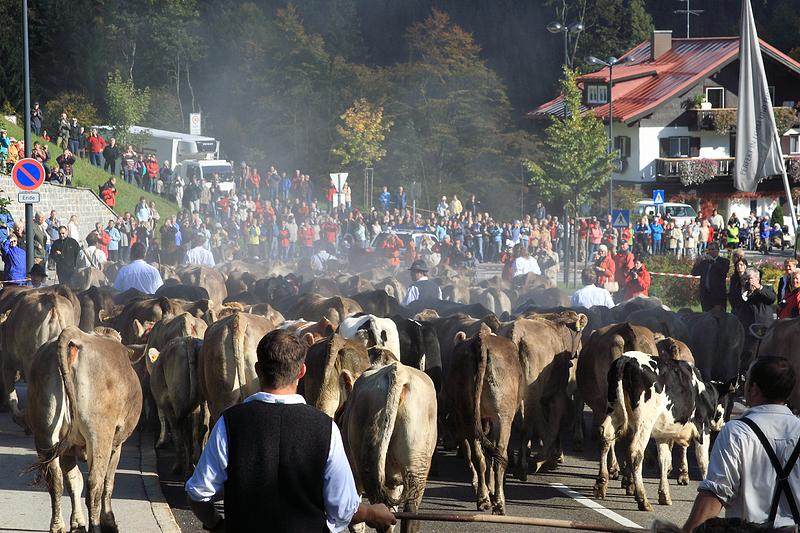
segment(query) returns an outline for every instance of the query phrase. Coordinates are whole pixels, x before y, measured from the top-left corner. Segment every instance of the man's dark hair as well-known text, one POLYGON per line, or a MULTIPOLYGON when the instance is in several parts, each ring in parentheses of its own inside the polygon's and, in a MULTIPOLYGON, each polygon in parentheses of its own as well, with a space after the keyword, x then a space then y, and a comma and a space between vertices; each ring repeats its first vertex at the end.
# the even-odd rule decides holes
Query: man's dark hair
POLYGON ((595 273, 593 269, 589 268, 582 269, 581 278, 584 285, 591 285, 595 283, 597 278, 595 273))
POLYGON ((98 238, 94 233, 90 233, 86 238, 86 239, 88 246, 96 246, 98 242, 98 238))
POLYGON ((273 330, 264 336, 260 341, 257 347, 257 357, 261 372, 262 388, 278 389, 290 384, 296 379, 305 360, 307 346, 301 341, 285 330, 273 330))
POLYGON ((144 244, 140 242, 136 242, 138 243, 134 243, 130 250, 130 257, 131 261, 140 259, 144 259, 146 252, 146 248, 144 244))
POLYGON ((771 402, 784 402, 790 395, 795 385, 795 373, 790 363, 786 358, 774 356, 761 356, 756 359, 751 366, 749 372, 749 378, 750 382, 758 385, 765 399, 771 402))

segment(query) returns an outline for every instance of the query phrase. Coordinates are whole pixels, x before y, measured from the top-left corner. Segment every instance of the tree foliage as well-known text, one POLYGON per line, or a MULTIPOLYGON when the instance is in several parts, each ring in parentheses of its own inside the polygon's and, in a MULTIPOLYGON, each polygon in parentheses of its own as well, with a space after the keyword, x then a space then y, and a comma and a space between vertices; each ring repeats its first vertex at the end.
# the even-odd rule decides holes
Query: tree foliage
MULTIPOLYGON (((45 113, 54 118, 60 118, 61 113, 66 113, 69 120, 77 117, 79 124, 87 126, 99 124, 99 116, 96 107, 83 94, 70 91, 60 94, 46 103, 46 107, 43 108, 45 113)), ((51 130, 51 137, 57 134, 56 130, 51 130)), ((55 119, 51 122, 55 126, 55 119)))
POLYGON ((366 167, 378 162, 386 155, 386 151, 383 147, 383 142, 392 125, 392 121, 384 122, 382 107, 374 106, 363 98, 358 100, 340 116, 342 123, 335 127, 339 136, 339 141, 332 150, 333 156, 338 158, 345 167, 356 163, 366 167))
POLYGON ((546 154, 541 166, 529 161, 526 165, 529 171, 531 184, 537 187, 545 198, 569 202, 573 201, 578 205, 590 199, 591 195, 599 190, 611 175, 613 155, 608 152, 606 130, 599 118, 591 112, 581 113, 581 93, 577 86, 575 72, 565 67, 561 85, 568 117, 551 117, 552 122, 546 131, 546 154))
POLYGON ((109 74, 106 87, 106 103, 109 120, 115 135, 121 145, 132 143, 137 144, 129 131, 130 126, 141 124, 148 110, 150 101, 150 88, 139 89, 134 86, 133 80, 124 78, 119 71, 109 74))

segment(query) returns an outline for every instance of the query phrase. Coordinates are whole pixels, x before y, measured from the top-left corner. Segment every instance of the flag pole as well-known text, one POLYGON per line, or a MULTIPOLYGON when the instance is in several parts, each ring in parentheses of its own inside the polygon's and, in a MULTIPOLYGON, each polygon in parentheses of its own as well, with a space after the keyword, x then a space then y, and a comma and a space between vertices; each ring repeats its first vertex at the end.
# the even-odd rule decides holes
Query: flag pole
POLYGON ((791 214, 792 228, 796 239, 797 237, 798 223, 790 188, 786 168, 786 162, 783 157, 780 139, 777 129, 775 129, 774 132, 776 146, 778 147, 780 154, 782 165, 781 165, 783 184, 788 206, 791 214))

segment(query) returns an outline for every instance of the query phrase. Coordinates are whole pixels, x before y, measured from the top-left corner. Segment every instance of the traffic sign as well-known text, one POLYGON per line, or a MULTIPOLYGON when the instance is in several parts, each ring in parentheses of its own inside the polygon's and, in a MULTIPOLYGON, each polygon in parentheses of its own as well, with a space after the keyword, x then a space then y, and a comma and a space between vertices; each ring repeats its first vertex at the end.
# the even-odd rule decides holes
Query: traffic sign
POLYGON ((190 135, 201 135, 201 113, 190 113, 190 135))
POLYGON ((612 212, 612 224, 614 228, 625 228, 629 227, 630 221, 630 210, 624 209, 613 209, 612 212))
POLYGON ((18 202, 23 204, 28 203, 32 204, 40 202, 40 194, 37 190, 37 192, 22 192, 18 193, 18 202))
POLYGON ((664 197, 665 199, 664 190, 654 190, 653 193, 653 201, 654 205, 660 205, 664 203, 664 197))
POLYGON ((13 166, 11 175, 15 185, 21 189, 28 191, 36 190, 44 181, 46 176, 44 167, 40 162, 35 159, 29 158, 25 158, 20 160, 13 166))
POLYGON ((337 192, 341 192, 341 190, 346 181, 349 174, 347 173, 329 173, 330 177, 333 184, 337 191, 337 192))

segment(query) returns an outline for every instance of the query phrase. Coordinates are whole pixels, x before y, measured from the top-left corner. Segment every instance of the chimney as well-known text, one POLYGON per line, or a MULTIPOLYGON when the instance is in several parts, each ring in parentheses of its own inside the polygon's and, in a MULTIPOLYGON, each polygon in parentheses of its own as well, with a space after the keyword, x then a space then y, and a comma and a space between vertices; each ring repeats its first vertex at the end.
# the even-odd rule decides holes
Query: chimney
POLYGON ((653 30, 651 37, 651 59, 655 61, 664 54, 670 51, 672 47, 672 30, 653 30))

